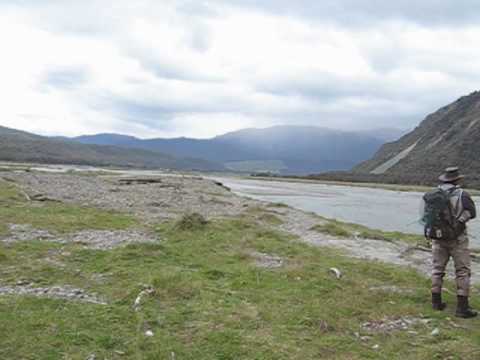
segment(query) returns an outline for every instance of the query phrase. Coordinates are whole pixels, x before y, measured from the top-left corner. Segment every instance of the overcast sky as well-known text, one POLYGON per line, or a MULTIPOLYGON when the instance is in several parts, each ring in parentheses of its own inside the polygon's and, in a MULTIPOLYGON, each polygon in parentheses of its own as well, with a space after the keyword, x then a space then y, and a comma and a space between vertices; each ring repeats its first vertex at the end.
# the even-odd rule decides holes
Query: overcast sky
POLYGON ((480 1, 474 0, 294 0, 38 0, 0 0, 0 125, 47 135, 73 135, 114 132, 146 137, 173 136, 208 137, 246 127, 263 127, 282 124, 323 126, 342 129, 367 129, 379 127, 413 128, 429 113, 461 96, 480 88, 480 1))

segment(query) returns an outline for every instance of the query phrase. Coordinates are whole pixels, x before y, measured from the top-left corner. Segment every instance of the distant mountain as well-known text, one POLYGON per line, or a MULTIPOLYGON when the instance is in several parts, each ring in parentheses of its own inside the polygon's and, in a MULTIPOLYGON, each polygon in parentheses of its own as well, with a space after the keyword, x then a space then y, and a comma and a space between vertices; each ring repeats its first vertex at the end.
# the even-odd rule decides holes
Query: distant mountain
POLYGON ((170 155, 138 149, 128 149, 116 146, 88 145, 66 140, 49 138, 0 126, 0 160, 8 161, 29 162, 107 166, 121 166, 141 168, 156 168, 186 170, 224 170, 223 166, 203 160, 190 158, 177 158, 170 155))
POLYGON ((395 141, 402 137, 404 135, 408 133, 409 131, 399 129, 395 128, 377 128, 379 129, 374 129, 362 131, 359 133, 369 136, 377 138, 381 140, 386 143, 386 142, 390 142, 395 141))
POLYGON ((264 129, 246 129, 230 133, 210 139, 192 139, 186 138, 164 139, 150 139, 144 140, 133 137, 114 134, 103 134, 77 137, 73 139, 84 144, 91 144, 112 145, 131 148, 135 148, 166 153, 181 157, 197 157, 221 164, 234 171, 257 172, 265 171, 284 174, 306 174, 325 171, 349 169, 372 156, 385 141, 380 135, 366 132, 347 132, 317 127, 299 126, 276 126, 264 129))
POLYGON ((470 175, 470 179, 480 184, 479 176, 480 172, 480 91, 467 95, 429 115, 425 119, 418 127, 397 141, 385 145, 369 160, 354 168, 354 172, 360 174, 370 174, 386 176, 396 179, 400 182, 421 182, 428 183, 433 182, 446 166, 459 165, 464 173, 470 175))

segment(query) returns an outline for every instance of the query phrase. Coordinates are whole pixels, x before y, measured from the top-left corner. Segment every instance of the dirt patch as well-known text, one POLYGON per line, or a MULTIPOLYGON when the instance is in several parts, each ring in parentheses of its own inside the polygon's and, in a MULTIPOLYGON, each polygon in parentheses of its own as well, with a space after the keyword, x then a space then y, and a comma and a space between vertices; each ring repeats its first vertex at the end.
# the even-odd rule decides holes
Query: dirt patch
POLYGON ((414 288, 405 288, 399 287, 392 285, 382 285, 384 286, 380 286, 370 287, 369 290, 372 291, 386 293, 394 294, 411 295, 415 294, 418 290, 414 288))
POLYGON ((47 231, 33 228, 31 225, 25 224, 7 224, 9 235, 0 240, 1 241, 9 243, 21 241, 42 240, 50 240, 54 239, 54 235, 47 231))
POLYGON ((65 286, 41 287, 36 287, 32 284, 21 284, 14 286, 0 286, 0 295, 17 295, 41 297, 66 300, 105 305, 108 304, 102 299, 94 294, 89 294, 84 290, 72 287, 67 285, 65 286))
POLYGON ((55 239, 54 241, 62 243, 75 243, 84 245, 86 248, 100 250, 106 250, 134 243, 152 243, 158 240, 146 233, 134 230, 105 231, 95 230, 86 230, 61 238, 55 239))
POLYGON ((254 258, 256 266, 261 268, 272 269, 279 268, 283 266, 284 265, 284 261, 281 257, 269 254, 258 252, 254 252, 250 254, 253 258, 254 258))
POLYGON ((42 240, 66 244, 71 243, 81 244, 90 249, 106 250, 134 243, 151 243, 157 241, 155 236, 138 230, 120 230, 116 231, 100 230, 87 230, 58 237, 45 230, 34 229, 31 225, 23 224, 8 224, 9 235, 0 240, 5 243, 12 243, 22 241, 42 240))
POLYGON ((401 330, 405 331, 410 329, 416 326, 421 324, 426 325, 431 321, 428 319, 423 319, 414 317, 406 316, 407 317, 393 318, 385 318, 381 320, 375 321, 370 321, 365 323, 361 325, 362 330, 371 333, 388 333, 401 330))

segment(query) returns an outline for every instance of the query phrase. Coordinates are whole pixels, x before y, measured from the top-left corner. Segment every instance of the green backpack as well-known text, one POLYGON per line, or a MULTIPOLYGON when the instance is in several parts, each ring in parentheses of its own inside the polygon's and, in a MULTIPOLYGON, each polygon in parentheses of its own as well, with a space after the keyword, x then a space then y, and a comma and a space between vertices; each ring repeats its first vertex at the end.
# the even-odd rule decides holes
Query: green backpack
POLYGON ((458 235, 457 230, 458 221, 454 215, 450 199, 452 195, 453 191, 445 191, 439 188, 429 192, 422 197, 425 203, 424 213, 422 218, 424 225, 424 234, 426 238, 438 240, 455 240, 458 235))

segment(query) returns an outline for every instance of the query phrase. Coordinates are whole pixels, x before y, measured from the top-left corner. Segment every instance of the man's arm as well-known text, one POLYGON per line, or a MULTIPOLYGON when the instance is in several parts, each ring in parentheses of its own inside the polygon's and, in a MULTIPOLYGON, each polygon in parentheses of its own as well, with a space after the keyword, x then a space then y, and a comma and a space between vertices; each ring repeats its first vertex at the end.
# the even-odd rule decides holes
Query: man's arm
POLYGON ((476 207, 474 202, 468 192, 464 191, 463 190, 462 197, 462 203, 464 211, 462 213, 459 218, 459 221, 465 223, 472 219, 476 218, 476 207))

